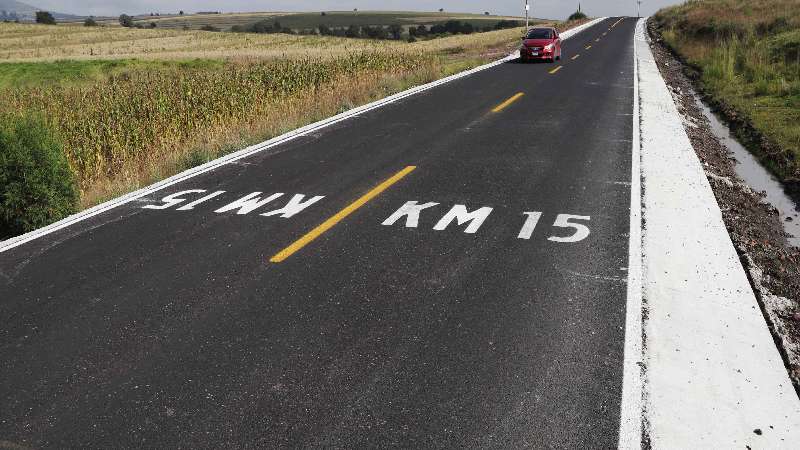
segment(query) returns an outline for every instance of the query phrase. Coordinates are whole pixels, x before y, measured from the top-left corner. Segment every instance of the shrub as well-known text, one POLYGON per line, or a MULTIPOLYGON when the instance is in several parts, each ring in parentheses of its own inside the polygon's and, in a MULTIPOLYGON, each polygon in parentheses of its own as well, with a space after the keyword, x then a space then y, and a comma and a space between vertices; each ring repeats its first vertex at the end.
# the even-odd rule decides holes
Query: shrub
POLYGON ((205 25, 204 25, 199 29, 203 31, 219 32, 220 30, 220 29, 209 24, 205 25))
POLYGON ((513 28, 517 28, 525 24, 522 24, 524 23, 518 21, 512 20, 501 20, 495 25, 494 29, 496 30, 500 30, 513 28))
POLYGON ((40 24, 52 25, 56 24, 55 19, 50 12, 44 11, 37 11, 35 21, 40 24))
POLYGON ((585 19, 587 18, 586 14, 580 11, 576 11, 576 12, 570 15, 567 20, 570 21, 580 20, 585 19))
POLYGON ((130 15, 123 14, 119 16, 119 22, 122 27, 133 27, 133 19, 130 15))
POLYGON ((52 133, 44 121, 28 117, 5 116, 0 121, 0 236, 7 237, 22 234, 61 219, 75 212, 78 200, 78 193, 75 180, 66 158, 60 139, 52 133))
POLYGON ((84 22, 84 26, 89 27, 95 27, 98 25, 94 18, 92 17, 87 17, 84 22))

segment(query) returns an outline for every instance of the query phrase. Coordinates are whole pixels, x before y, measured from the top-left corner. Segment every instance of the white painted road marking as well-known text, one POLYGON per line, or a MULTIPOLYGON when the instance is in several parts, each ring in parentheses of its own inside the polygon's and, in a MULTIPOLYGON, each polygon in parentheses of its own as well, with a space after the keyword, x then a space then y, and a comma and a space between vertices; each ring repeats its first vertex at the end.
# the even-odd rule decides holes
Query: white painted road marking
POLYGON ((530 239, 542 215, 542 212, 527 212, 522 214, 528 216, 517 238, 529 240, 530 239))
MULTIPOLYGON (((234 212, 238 216, 257 214, 264 217, 278 216, 288 220, 322 200, 325 196, 309 196, 302 194, 295 194, 280 208, 263 211, 264 207, 285 196, 282 192, 265 196, 261 190, 247 194, 228 194, 236 200, 224 199, 225 191, 216 191, 193 200, 191 197, 210 192, 204 189, 191 189, 170 194, 161 199, 160 204, 147 204, 141 208, 149 210, 167 210, 200 212, 203 208, 198 206, 209 205, 207 209, 219 214, 234 212)), ((436 232, 464 226, 463 232, 467 234, 476 234, 495 211, 493 207, 485 206, 470 211, 465 204, 456 204, 440 216, 442 210, 435 214, 439 217, 432 228, 436 232)), ((592 232, 584 222, 592 220, 589 215, 557 214, 553 224, 553 234, 546 240, 558 243, 575 243, 585 240, 592 232), (571 234, 566 235, 558 229, 572 230, 571 234)), ((405 228, 418 228, 422 213, 441 205, 437 202, 421 203, 417 201, 407 201, 380 224, 384 226, 391 226, 401 222, 405 228)), ((522 213, 526 218, 517 236, 518 239, 530 240, 545 213, 535 211, 522 213)), ((506 216, 501 220, 509 220, 506 216)))
POLYGON ((477 232, 480 227, 493 210, 491 207, 483 207, 470 213, 464 205, 455 205, 433 228, 435 231, 444 231, 454 219, 459 226, 469 223, 464 232, 470 234, 477 232))
POLYGON ((584 216, 563 214, 559 214, 554 224, 554 227, 569 228, 575 229, 575 233, 573 235, 566 237, 559 237, 553 236, 548 238, 549 241, 564 243, 573 243, 581 241, 588 237, 590 233, 589 229, 586 225, 569 221, 575 221, 579 220, 586 221, 590 220, 590 216, 584 216))
MULTIPOLYGON (((462 204, 456 204, 434 225, 433 230, 438 231, 444 231, 455 221, 458 226, 468 224, 463 233, 476 234, 480 228, 494 210, 492 207, 483 207, 471 212, 462 204)), ((563 214, 558 214, 553 225, 554 228, 567 228, 575 231, 569 236, 551 236, 547 239, 552 242, 563 243, 574 243, 582 241, 588 237, 591 232, 587 225, 576 222, 591 220, 590 216, 563 214)), ((405 217, 405 228, 418 228, 421 213, 425 210, 440 205, 437 201, 421 204, 417 201, 408 201, 383 221, 381 225, 386 226, 394 225, 405 217)), ((530 240, 543 214, 542 212, 525 212, 526 219, 517 237, 519 239, 530 240)))
POLYGON ((387 226, 393 225, 396 222, 403 217, 406 217, 406 222, 405 226, 409 228, 416 228, 418 225, 420 212, 424 209, 439 205, 438 204, 431 202, 419 205, 417 201, 410 201, 405 204, 382 223, 382 225, 387 226))
MULTIPOLYGON (((236 215, 246 215, 282 197, 285 193, 274 193, 262 199, 262 192, 258 191, 246 195, 215 210, 216 213, 224 213, 236 210, 236 215)), ((305 194, 295 194, 283 207, 259 214, 266 217, 277 216, 288 219, 298 214, 323 199, 325 196, 314 196, 307 199, 305 194)), ((149 204, 142 207, 143 209, 158 210, 168 209, 187 201, 186 195, 206 193, 205 189, 193 189, 178 192, 166 196, 161 200, 162 204, 149 204)), ((194 211, 195 207, 210 201, 226 193, 226 191, 216 191, 176 209, 178 211, 194 211)))
POLYGON ((284 207, 276 210, 261 214, 261 216, 267 217, 277 215, 279 215, 283 218, 290 218, 316 203, 324 198, 324 196, 315 196, 305 201, 302 200, 306 197, 302 194, 296 194, 284 207))
POLYGON ((162 199, 163 205, 149 205, 143 206, 144 209, 163 210, 177 205, 187 200, 182 197, 188 194, 199 193, 203 193, 207 190, 197 189, 192 190, 188 190, 182 191, 166 196, 162 199))
POLYGON ((205 202, 225 193, 227 191, 217 191, 213 193, 203 197, 177 209, 179 211, 193 210, 195 206, 197 206, 205 202))
POLYGON ((618 449, 623 450, 640 449, 642 440, 643 408, 643 391, 642 318, 642 253, 641 230, 642 226, 641 215, 642 202, 641 193, 641 181, 640 98, 638 60, 638 38, 644 39, 644 18, 637 23, 634 41, 634 84, 632 122, 633 135, 632 140, 629 242, 628 263, 628 281, 627 285, 622 394, 620 409, 620 423, 618 437, 618 449))
POLYGON ((238 210, 236 214, 241 215, 245 215, 264 205, 269 203, 284 195, 283 193, 275 193, 263 199, 259 198, 262 192, 254 192, 231 203, 216 210, 215 213, 223 213, 234 210, 238 210))

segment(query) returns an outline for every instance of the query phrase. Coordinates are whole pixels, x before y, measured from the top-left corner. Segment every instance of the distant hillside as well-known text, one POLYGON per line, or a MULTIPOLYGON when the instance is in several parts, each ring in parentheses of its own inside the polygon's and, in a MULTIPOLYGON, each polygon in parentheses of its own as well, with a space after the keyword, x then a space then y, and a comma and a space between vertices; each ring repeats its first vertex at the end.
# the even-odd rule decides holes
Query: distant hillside
MULTIPOLYGON (((35 20, 35 12, 43 9, 31 5, 13 0, 0 0, 0 20, 9 20, 18 19, 21 21, 31 21, 35 20)), ((50 11, 57 20, 74 20, 80 18, 77 16, 58 12, 50 11)))

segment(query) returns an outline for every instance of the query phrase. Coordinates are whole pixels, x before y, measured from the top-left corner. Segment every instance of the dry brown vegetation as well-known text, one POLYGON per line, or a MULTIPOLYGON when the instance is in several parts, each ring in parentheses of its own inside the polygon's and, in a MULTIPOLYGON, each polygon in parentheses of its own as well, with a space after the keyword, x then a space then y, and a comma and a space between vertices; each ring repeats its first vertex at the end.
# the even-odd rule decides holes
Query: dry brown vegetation
POLYGON ((377 51, 416 53, 423 51, 437 51, 460 47, 472 49, 491 47, 517 39, 522 34, 519 28, 486 33, 454 36, 411 44, 400 41, 357 39, 344 39, 335 37, 270 34, 220 33, 215 32, 150 29, 136 29, 117 27, 102 27, 90 28, 73 25, 45 26, 0 23, 0 61, 12 62, 31 61, 53 61, 63 59, 78 59, 82 60, 135 58, 160 59, 221 58, 229 59, 320 58, 331 59, 354 52, 377 51))

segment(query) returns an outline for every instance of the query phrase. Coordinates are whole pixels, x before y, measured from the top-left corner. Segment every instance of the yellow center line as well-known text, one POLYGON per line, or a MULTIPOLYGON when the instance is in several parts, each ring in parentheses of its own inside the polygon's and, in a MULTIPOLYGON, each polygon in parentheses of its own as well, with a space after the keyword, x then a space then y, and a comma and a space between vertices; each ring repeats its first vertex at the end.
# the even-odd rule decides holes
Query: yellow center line
POLYGON ((607 32, 605 32, 601 35, 604 36, 608 35, 607 34, 607 32))
POLYGON ((570 59, 575 60, 580 57, 580 54, 577 54, 575 55, 570 59))
POLYGON ((563 66, 559 66, 554 69, 548 72, 551 74, 554 74, 560 70, 561 70, 563 66))
POLYGON ((502 103, 498 105, 493 109, 492 110, 493 113, 497 113, 501 111, 516 101, 523 96, 525 94, 521 92, 516 94, 502 103))
POLYGON ((296 252, 300 250, 320 236, 375 197, 379 195, 394 184, 416 169, 416 166, 408 166, 371 190, 360 198, 290 245, 269 260, 273 263, 278 263, 282 262, 296 252))
POLYGON ((592 45, 589 45, 584 48, 587 50, 588 50, 592 48, 592 45))
POLYGON ((594 40, 596 41, 594 42, 599 42, 600 40, 600 38, 598 38, 594 40))

